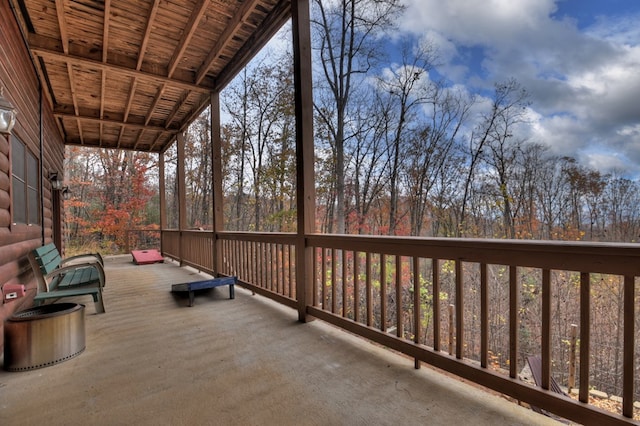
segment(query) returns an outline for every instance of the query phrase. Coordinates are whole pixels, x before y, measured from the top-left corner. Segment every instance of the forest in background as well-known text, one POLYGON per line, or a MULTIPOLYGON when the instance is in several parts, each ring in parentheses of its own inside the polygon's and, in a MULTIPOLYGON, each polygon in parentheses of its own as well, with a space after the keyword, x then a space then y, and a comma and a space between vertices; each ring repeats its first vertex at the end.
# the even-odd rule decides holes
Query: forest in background
MULTIPOLYGON (((401 6, 396 0, 357 0, 326 3, 314 0, 314 88, 317 231, 327 233, 441 237, 586 241, 637 242, 640 237, 640 182, 616 173, 605 174, 577 162, 575 158, 554 156, 544 142, 528 138, 529 95, 516 78, 496 83, 492 91, 476 96, 443 80, 433 80, 430 72, 438 61, 438 53, 428 42, 404 46, 400 62, 391 63, 383 54, 380 35, 393 29, 393 18, 401 6), (358 6, 341 8, 337 4, 358 6)), ((241 72, 221 94, 222 115, 224 223, 226 231, 295 232, 295 130, 291 50, 274 47, 241 72)), ((105 253, 124 252, 127 229, 159 227, 158 158, 155 154, 67 147, 65 179, 73 194, 65 203, 65 241, 68 250, 99 250, 105 253)), ((210 111, 206 110, 185 133, 187 220, 188 228, 211 229, 212 209, 210 111)), ((615 392, 620 382, 620 320, 622 287, 618 277, 601 277, 592 289, 601 334, 593 337, 598 388, 615 392)), ((555 276, 554 319, 554 375, 565 378, 568 328, 577 311, 579 281, 574 275, 555 276)), ((529 270, 523 274, 523 325, 530 335, 522 350, 534 352, 539 336, 539 286, 529 270)), ((165 153, 165 166, 168 228, 177 229, 176 146, 165 153)), ((504 269, 492 272, 497 307, 505 305, 504 269)), ((495 364, 505 366, 503 344, 493 340, 495 364)), ((440 297, 445 304, 454 299, 453 289, 444 285, 440 297)), ((507 325, 497 314, 493 324, 496 330, 507 325)), ((408 288, 403 297, 412 298, 408 288)))

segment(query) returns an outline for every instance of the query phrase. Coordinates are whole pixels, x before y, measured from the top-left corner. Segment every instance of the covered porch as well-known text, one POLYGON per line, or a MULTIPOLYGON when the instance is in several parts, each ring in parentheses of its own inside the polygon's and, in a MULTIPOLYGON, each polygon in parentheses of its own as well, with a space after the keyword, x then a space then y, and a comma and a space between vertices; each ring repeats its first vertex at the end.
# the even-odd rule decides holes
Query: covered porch
MULTIPOLYGON (((194 308, 169 293, 170 284, 196 279, 195 274, 171 264, 137 267, 127 258, 109 261, 105 299, 107 315, 95 315, 88 304, 86 352, 77 358, 45 370, 18 374, 0 373, 0 421, 18 418, 26 424, 56 418, 62 423, 88 423, 345 424, 404 424, 446 423, 531 424, 549 421, 511 402, 424 367, 426 363, 471 382, 582 423, 625 424, 633 422, 638 372, 638 285, 640 249, 636 244, 591 244, 320 235, 316 233, 309 1, 303 0, 224 2, 191 2, 178 11, 140 2, 135 46, 132 31, 109 32, 109 28, 130 28, 129 14, 107 2, 96 7, 66 7, 62 0, 47 8, 36 0, 2 2, 21 25, 13 47, 27 46, 42 89, 40 110, 50 103, 50 121, 58 127, 64 144, 158 153, 160 194, 160 249, 165 256, 216 276, 234 275, 258 297, 241 290, 231 302, 222 288, 196 300, 194 308), (224 230, 220 120, 220 91, 289 17, 292 23, 296 124, 296 232, 264 234, 224 230), (169 229, 166 218, 164 153, 177 142, 177 182, 184 189, 184 133, 190 123, 209 104, 211 108, 213 212, 212 231, 187 230, 184 194, 179 197, 179 229, 169 229), (613 414, 589 405, 595 321, 590 287, 605 274, 615 275, 619 295, 620 408, 613 414), (564 336, 552 333, 553 314, 563 307, 552 306, 558 272, 572 279, 580 307, 571 313, 580 333, 578 401, 548 391, 554 367, 553 349, 564 336), (542 389, 518 380, 522 359, 520 334, 534 330, 537 334, 536 354, 542 358, 542 389), (525 284, 541 294, 538 321, 527 329, 520 323, 521 289, 525 284), (501 355, 508 360, 509 372, 497 371, 491 365, 492 318, 500 317, 501 355), (434 304, 445 284, 455 296, 455 305, 434 304), (501 311, 495 311, 490 285, 501 285, 501 311), (181 32, 155 35, 154 30, 174 27, 166 22, 181 23, 181 32), (213 22, 224 15, 224 22, 198 31, 199 22, 213 22), (475 306, 474 314, 465 316, 469 304, 475 306)), ((47 150, 33 124, 18 120, 16 136, 32 134, 32 145, 42 147, 41 179, 62 166, 62 152, 47 150)), ((16 264, 32 248, 57 237, 46 228, 16 249, 16 264)), ((61 227, 54 196, 50 228, 61 227)), ((15 82, 7 92, 20 93, 15 82)), ((43 196, 51 184, 41 183, 43 196)))
POLYGON ((133 265, 131 256, 117 256, 106 259, 108 283, 105 289, 106 315, 96 315, 90 298, 77 301, 86 304, 86 350, 77 357, 49 368, 17 373, 0 371, 0 386, 3 396, 0 405, 0 424, 10 424, 19 417, 21 424, 282 424, 316 425, 413 424, 465 424, 471 420, 478 425, 510 424, 515 425, 554 424, 554 420, 430 368, 414 369, 411 360, 318 321, 303 324, 297 321, 296 311, 236 287, 236 298, 230 301, 226 287, 199 294, 193 307, 189 308, 187 298, 170 293, 171 283, 197 280, 201 274, 189 267, 180 267, 174 262, 140 266, 133 265))

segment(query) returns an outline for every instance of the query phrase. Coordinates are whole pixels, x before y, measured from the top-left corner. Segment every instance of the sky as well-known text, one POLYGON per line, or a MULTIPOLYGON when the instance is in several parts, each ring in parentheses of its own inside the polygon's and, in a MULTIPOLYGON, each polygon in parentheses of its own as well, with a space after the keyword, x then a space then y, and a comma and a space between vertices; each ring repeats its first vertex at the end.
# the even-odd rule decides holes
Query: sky
POLYGON ((487 93, 495 83, 514 78, 529 92, 531 104, 529 115, 531 125, 527 140, 547 145, 554 154, 572 156, 581 164, 604 173, 613 173, 634 179, 640 179, 640 0, 404 0, 406 9, 398 24, 403 34, 417 39, 425 37, 438 48, 439 60, 438 73, 454 84, 466 87, 470 92, 487 93))

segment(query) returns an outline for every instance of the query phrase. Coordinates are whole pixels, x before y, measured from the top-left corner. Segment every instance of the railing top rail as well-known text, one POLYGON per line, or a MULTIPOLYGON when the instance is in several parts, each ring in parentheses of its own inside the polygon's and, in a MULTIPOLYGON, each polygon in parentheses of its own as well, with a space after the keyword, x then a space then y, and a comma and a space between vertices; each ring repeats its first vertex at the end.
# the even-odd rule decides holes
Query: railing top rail
POLYGON ((428 238, 410 237, 307 234, 307 244, 311 246, 376 253, 429 258, 450 259, 481 263, 520 266, 546 269, 615 274, 633 276, 640 276, 640 245, 627 243, 605 243, 550 241, 473 239, 447 238, 428 238))
POLYGON ((284 233, 280 232, 268 233, 242 232, 235 232, 225 231, 218 233, 218 237, 225 240, 246 241, 251 241, 268 243, 289 244, 294 244, 296 239, 296 233, 284 233))

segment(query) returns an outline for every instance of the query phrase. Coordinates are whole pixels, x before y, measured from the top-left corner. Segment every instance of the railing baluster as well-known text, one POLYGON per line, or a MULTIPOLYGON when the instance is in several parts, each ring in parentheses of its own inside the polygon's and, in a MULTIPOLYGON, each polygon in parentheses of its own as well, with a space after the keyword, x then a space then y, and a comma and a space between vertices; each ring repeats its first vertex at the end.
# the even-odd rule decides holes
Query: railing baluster
POLYGON ((432 296, 433 304, 432 302, 433 310, 433 345, 434 351, 439 352, 440 350, 440 329, 441 325, 440 312, 440 275, 439 260, 434 258, 432 261, 432 296))
POLYGON ((581 402, 588 403, 589 393, 589 376, 590 368, 589 364, 590 354, 590 274, 583 272, 580 275, 580 375, 579 373, 580 380, 579 399, 581 402))
POLYGON ((464 356, 464 309, 463 304, 464 300, 463 281, 463 261, 459 259, 455 261, 456 274, 455 278, 456 290, 456 343, 456 357, 461 360, 464 356))
POLYGON ((289 245, 289 284, 290 288, 289 290, 292 298, 297 297, 295 288, 296 282, 294 268, 293 269, 295 254, 295 249, 293 245, 289 245))
POLYGON ((387 329, 387 295, 386 258, 386 254, 380 254, 380 294, 381 302, 380 300, 381 308, 381 330, 386 333, 387 329))
POLYGON ((264 252, 263 257, 265 261, 263 265, 264 266, 265 282, 265 286, 269 288, 270 291, 278 293, 278 288, 277 283, 275 283, 272 276, 273 266, 272 248, 272 244, 266 243, 264 246, 264 252))
POLYGON ((542 369, 542 387, 547 390, 550 388, 551 366, 551 281, 551 271, 545 268, 542 272, 542 314, 541 347, 542 369))
POLYGON ((251 260, 251 256, 253 243, 251 241, 247 241, 246 243, 245 252, 244 267, 246 271, 245 275, 246 279, 247 282, 252 283, 252 271, 250 270, 251 260))
POLYGON ((342 287, 342 316, 347 317, 348 308, 347 291, 348 282, 347 273, 347 250, 341 250, 342 254, 342 281, 341 279, 342 287))
POLYGON ((488 279, 488 265, 485 263, 480 263, 480 271, 481 291, 480 298, 481 320, 480 318, 481 326, 481 339, 480 343, 481 351, 481 367, 486 368, 488 367, 488 346, 489 312, 489 302, 488 279))
POLYGON ((359 253, 355 251, 353 253, 353 272, 354 270, 353 278, 353 282, 354 316, 354 321, 359 322, 360 305, 359 288, 360 290, 359 283, 359 253))
POLYGON ((402 298, 402 256, 396 256, 396 269, 395 280, 396 302, 396 319, 397 337, 403 337, 404 333, 403 309, 402 298))
POLYGON ((272 243, 268 245, 269 247, 269 258, 270 260, 267 265, 269 269, 270 273, 271 286, 273 287, 278 294, 284 294, 281 287, 276 275, 277 267, 277 257, 275 243, 272 243))
POLYGON ((366 263, 365 267, 366 271, 365 274, 366 284, 366 306, 367 326, 371 327, 373 322, 373 310, 372 291, 371 272, 372 274, 371 257, 371 253, 366 251, 366 263))
MULTIPOLYGON (((283 295, 287 295, 287 290, 284 283, 284 273, 283 267, 282 256, 283 244, 276 244, 274 249, 275 255, 275 260, 274 265, 275 271, 275 277, 276 281, 281 288, 283 295)), ((314 275, 314 282, 313 289, 317 288, 317 282, 316 284, 317 276, 317 272, 314 275)), ((314 257, 314 270, 317 266, 314 257)), ((318 300, 316 296, 314 300, 318 300)))
POLYGON ((266 251, 266 244, 263 242, 259 242, 257 246, 257 250, 258 262, 257 269, 259 286, 265 289, 270 290, 267 280, 266 265, 266 257, 265 259, 266 251))
POLYGON ((331 277, 331 282, 332 304, 332 308, 331 312, 335 314, 337 309, 337 300, 336 302, 337 292, 336 285, 337 281, 336 277, 337 273, 336 256, 337 256, 336 249, 331 249, 331 266, 332 270, 331 277))
POLYGON ((632 418, 634 409, 634 377, 636 376, 635 369, 635 302, 635 277, 631 276, 624 276, 624 314, 624 336, 623 351, 624 355, 623 360, 623 407, 622 411, 624 416, 632 418))
POLYGON ((319 266, 318 259, 318 255, 320 251, 316 246, 313 250, 314 253, 313 258, 313 298, 312 305, 318 307, 318 302, 319 282, 318 284, 319 275, 318 270, 319 266))
POLYGON ((518 310, 519 304, 519 296, 517 274, 517 267, 512 265, 513 266, 509 266, 509 374, 511 378, 517 378, 518 359, 518 322, 519 314, 518 310))
POLYGON ((321 258, 322 266, 321 275, 322 283, 321 281, 322 303, 322 309, 327 309, 327 296, 326 292, 327 276, 327 264, 326 266, 327 249, 321 247, 322 259, 321 258))
MULTIPOLYGON (((414 327, 414 343, 419 344, 421 337, 421 298, 420 292, 421 288, 420 283, 420 274, 419 269, 420 263, 418 257, 413 257, 413 289, 414 295, 413 299, 414 327)), ((414 358, 414 367, 418 370, 420 367, 420 361, 418 358, 414 358)))

